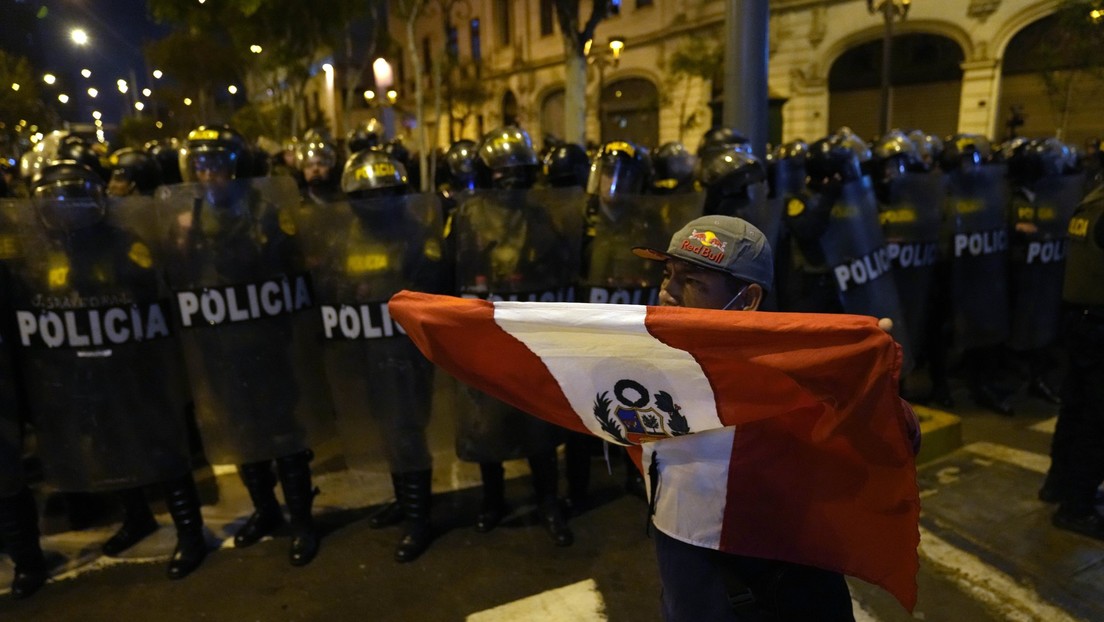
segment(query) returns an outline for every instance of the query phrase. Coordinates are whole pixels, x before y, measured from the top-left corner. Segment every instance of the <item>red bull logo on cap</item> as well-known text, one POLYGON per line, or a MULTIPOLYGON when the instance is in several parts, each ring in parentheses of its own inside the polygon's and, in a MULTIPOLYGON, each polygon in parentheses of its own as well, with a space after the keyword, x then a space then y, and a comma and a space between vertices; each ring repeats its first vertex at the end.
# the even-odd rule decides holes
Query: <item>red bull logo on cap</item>
POLYGON ((708 230, 700 231, 693 229, 690 235, 682 244, 682 249, 701 256, 704 258, 717 263, 722 263, 724 259, 727 242, 721 239, 713 232, 708 230))

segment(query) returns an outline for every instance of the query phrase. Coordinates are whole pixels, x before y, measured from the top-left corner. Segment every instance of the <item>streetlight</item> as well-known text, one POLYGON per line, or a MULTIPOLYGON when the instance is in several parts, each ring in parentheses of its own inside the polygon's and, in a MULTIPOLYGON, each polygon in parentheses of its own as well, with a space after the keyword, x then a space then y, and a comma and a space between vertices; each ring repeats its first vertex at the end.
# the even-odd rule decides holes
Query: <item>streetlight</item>
POLYGON ((234 85, 232 84, 227 87, 228 92, 232 95, 233 95, 237 94, 238 90, 238 88, 234 85))
POLYGON ((103 117, 100 111, 97 110, 92 112, 92 116, 95 120, 99 120, 103 117))
POLYGON ((68 103, 70 97, 66 94, 62 93, 63 94, 59 94, 57 98, 60 103, 64 104, 68 103))
POLYGON ((881 105, 879 126, 881 135, 886 134, 889 128, 891 103, 890 92, 890 76, 891 50, 893 34, 893 24, 896 19, 905 20, 912 0, 867 0, 868 10, 871 14, 882 13, 884 21, 884 26, 881 83, 881 105))
POLYGON ((90 69, 85 68, 80 71, 82 77, 83 77, 87 79, 91 77, 92 73, 90 69))
POLYGON ((260 54, 263 50, 262 46, 256 44, 252 44, 249 49, 252 53, 256 54, 260 54))
POLYGON ((70 31, 70 38, 73 43, 79 46, 87 45, 89 41, 89 37, 86 31, 81 28, 75 28, 70 31))
POLYGON ((191 106, 193 102, 191 98, 185 97, 183 100, 184 105, 187 106, 191 106))
POLYGON ((163 75, 162 71, 158 69, 154 69, 156 70, 153 70, 152 75, 155 79, 161 79, 163 75))
POLYGON ((20 84, 18 83, 12 83, 11 87, 13 91, 18 91, 20 88, 20 84))
POLYGON ((128 90, 128 86, 126 81, 122 79, 118 79, 116 84, 119 92, 124 95, 128 90))
POLYGON ((43 79, 44 82, 49 85, 52 85, 56 83, 56 76, 50 73, 46 73, 48 74, 44 74, 43 79))
POLYGON ((91 87, 87 89, 87 94, 92 98, 96 98, 98 95, 98 89, 94 88, 95 87, 91 87))
POLYGON ((144 108, 145 107, 144 103, 140 101, 136 101, 134 104, 134 108, 138 111, 141 112, 144 108))
MULTIPOLYGON (((393 104, 398 94, 392 89, 394 78, 392 68, 386 59, 379 57, 373 61, 372 67, 376 94, 386 95, 389 102, 393 104)), ((386 137, 391 138, 395 135, 394 118, 394 113, 390 105, 384 105, 381 112, 382 120, 386 137)))
POLYGON ((151 96, 152 91, 148 88, 146 88, 142 90, 142 92, 143 96, 147 97, 147 98, 151 96))

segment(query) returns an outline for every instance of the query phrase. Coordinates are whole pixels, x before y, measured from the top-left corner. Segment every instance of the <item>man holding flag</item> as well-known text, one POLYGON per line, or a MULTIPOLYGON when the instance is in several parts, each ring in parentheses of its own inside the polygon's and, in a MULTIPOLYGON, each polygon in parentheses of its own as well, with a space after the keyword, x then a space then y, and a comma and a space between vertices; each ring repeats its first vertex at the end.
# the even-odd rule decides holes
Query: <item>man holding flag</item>
POLYGON ((919 498, 914 459, 919 443, 918 423, 898 392, 902 350, 872 317, 837 314, 729 313, 724 310, 756 310, 773 279, 770 246, 760 231, 739 218, 712 216, 693 220, 674 235, 666 252, 644 248, 634 249, 641 256, 667 263, 658 306, 493 302, 402 292, 391 299, 390 311, 426 356, 461 380, 534 416, 629 448, 646 475, 662 586, 664 615, 668 621, 854 620, 845 574, 882 586, 911 612, 917 596, 919 498))

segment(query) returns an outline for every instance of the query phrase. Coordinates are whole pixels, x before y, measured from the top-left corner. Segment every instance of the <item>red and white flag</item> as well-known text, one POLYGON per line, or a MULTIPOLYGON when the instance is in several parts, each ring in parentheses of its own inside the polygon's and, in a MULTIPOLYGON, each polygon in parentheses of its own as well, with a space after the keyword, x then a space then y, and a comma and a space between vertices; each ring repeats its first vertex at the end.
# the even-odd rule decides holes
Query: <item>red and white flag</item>
POLYGON ((884 587, 911 611, 915 607, 919 509, 909 407, 898 395, 901 348, 868 316, 723 311, 665 307, 563 303, 495 302, 401 291, 390 300, 390 312, 427 357, 462 381, 542 419, 622 445, 644 445, 645 465, 655 456, 661 473, 654 520, 656 527, 692 543, 731 553, 789 561, 842 572, 884 587), (704 506, 692 488, 709 489, 708 472, 727 481, 725 497, 704 506))

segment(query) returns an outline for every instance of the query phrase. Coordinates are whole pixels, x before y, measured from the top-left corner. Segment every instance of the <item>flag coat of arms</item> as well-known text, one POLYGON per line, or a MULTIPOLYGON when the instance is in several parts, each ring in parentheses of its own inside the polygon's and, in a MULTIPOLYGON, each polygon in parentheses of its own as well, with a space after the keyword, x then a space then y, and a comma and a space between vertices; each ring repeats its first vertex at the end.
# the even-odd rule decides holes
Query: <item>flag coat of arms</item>
POLYGON ((898 395, 901 349, 869 316, 751 312, 574 303, 493 302, 400 291, 389 302, 390 312, 427 357, 462 381, 541 419, 635 449, 635 457, 663 472, 655 498, 657 528, 686 541, 725 552, 799 563, 841 572, 884 587, 911 612, 917 593, 919 496, 916 482, 911 409, 898 395), (700 503, 710 486, 724 493, 711 504, 700 503))

